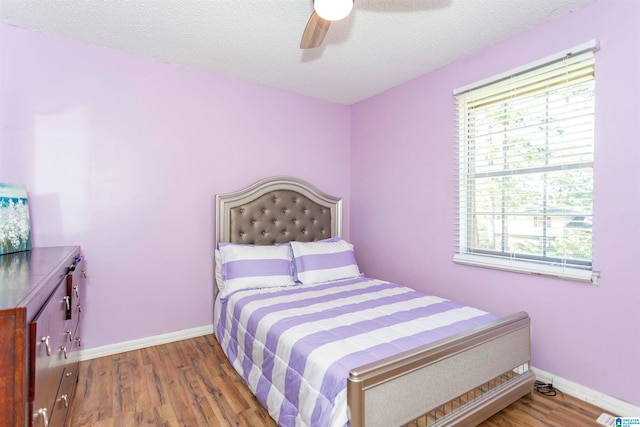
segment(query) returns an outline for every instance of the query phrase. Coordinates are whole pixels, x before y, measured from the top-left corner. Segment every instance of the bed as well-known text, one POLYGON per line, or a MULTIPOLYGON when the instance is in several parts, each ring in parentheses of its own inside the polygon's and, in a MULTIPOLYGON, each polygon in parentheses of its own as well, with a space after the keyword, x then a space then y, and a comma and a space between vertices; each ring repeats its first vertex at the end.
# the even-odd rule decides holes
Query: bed
POLYGON ((476 425, 517 400, 532 393, 535 378, 530 368, 530 323, 528 315, 522 312, 502 317, 395 284, 367 277, 359 271, 352 245, 342 239, 342 201, 319 190, 308 182, 293 177, 273 177, 258 182, 243 190, 216 196, 216 278, 214 312, 215 334, 230 362, 278 424, 284 426, 327 426, 476 425))

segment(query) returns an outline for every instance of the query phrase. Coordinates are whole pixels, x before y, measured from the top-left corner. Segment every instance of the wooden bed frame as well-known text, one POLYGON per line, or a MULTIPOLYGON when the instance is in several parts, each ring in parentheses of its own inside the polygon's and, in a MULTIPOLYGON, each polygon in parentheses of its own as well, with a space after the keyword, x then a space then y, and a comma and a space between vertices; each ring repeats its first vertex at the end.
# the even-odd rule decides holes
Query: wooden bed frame
MULTIPOLYGON (((535 377, 530 368, 530 320, 526 313, 521 312, 498 320, 488 325, 351 370, 347 383, 347 400, 350 424, 355 427, 365 426, 369 427, 403 425, 429 426, 456 425, 474 426, 521 398, 532 393, 535 377)), ((216 196, 216 247, 219 242, 258 244, 284 243, 292 240, 311 241, 342 235, 342 200, 323 193, 312 185, 300 179, 282 176, 262 180, 241 191, 216 196)))

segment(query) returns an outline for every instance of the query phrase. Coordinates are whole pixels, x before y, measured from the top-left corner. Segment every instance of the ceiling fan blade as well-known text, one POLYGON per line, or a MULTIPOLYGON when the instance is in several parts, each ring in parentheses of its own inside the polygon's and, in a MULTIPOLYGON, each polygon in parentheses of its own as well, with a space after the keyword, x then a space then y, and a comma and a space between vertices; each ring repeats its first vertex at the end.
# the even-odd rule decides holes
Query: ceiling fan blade
POLYGON ((321 45, 329 28, 331 22, 322 18, 314 11, 311 16, 306 26, 301 40, 300 47, 302 49, 308 49, 317 47, 321 45))

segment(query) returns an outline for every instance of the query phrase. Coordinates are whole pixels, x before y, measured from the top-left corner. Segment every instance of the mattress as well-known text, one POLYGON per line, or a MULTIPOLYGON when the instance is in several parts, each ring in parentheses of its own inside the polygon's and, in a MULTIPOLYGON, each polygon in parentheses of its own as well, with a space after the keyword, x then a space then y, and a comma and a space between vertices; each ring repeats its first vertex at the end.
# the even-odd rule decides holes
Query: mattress
POLYGON ((273 288, 241 290, 216 301, 215 334, 231 364, 244 380, 249 388, 280 426, 345 426, 348 422, 346 399, 346 382, 351 369, 481 326, 496 320, 498 316, 439 297, 424 294, 403 286, 365 277, 319 284, 273 288))

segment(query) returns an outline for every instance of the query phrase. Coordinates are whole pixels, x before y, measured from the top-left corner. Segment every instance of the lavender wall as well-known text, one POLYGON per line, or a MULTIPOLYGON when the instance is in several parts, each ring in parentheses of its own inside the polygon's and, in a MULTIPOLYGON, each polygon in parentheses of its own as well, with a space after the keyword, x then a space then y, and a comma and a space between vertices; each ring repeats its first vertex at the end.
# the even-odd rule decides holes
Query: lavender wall
POLYGON ((640 226, 629 213, 640 208, 640 88, 636 80, 640 74, 640 3, 635 0, 599 0, 595 3, 349 108, 0 24, 0 182, 26 183, 29 188, 35 245, 81 244, 85 248, 90 274, 85 333, 86 349, 205 325, 212 322, 212 252, 215 193, 236 190, 260 178, 276 174, 296 175, 317 184, 323 191, 345 196, 345 233, 357 246, 359 262, 368 275, 385 278, 503 314, 525 309, 533 318, 533 365, 621 399, 640 405, 640 375, 637 309, 640 304, 640 281, 632 267, 640 256, 640 226), (597 55, 597 117, 594 264, 603 274, 598 286, 453 265, 455 135, 452 89, 595 38, 603 48, 597 55))
POLYGON ((640 255, 640 227, 635 214, 640 208, 640 85, 640 2, 633 0, 600 0, 574 12, 486 49, 352 107, 351 183, 352 239, 356 246, 359 262, 366 274, 393 280, 501 314, 525 310, 531 315, 533 323, 533 365, 582 385, 635 404, 640 404, 640 342, 638 311, 640 304, 640 280, 636 269, 640 255), (452 90, 582 43, 597 38, 602 46, 596 60, 596 143, 594 211, 594 267, 603 274, 598 286, 453 264, 455 217, 455 117, 452 90))
POLYGON ((234 191, 270 175, 294 175, 310 181, 327 193, 344 196, 345 215, 349 213, 349 108, 292 94, 16 28, 0 25, 0 181, 28 184, 35 246, 81 244, 85 250, 90 275, 84 331, 86 349, 211 324, 212 313, 214 194, 234 191))

